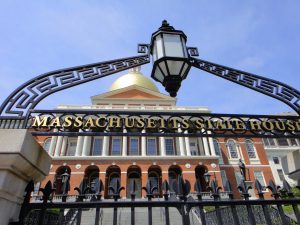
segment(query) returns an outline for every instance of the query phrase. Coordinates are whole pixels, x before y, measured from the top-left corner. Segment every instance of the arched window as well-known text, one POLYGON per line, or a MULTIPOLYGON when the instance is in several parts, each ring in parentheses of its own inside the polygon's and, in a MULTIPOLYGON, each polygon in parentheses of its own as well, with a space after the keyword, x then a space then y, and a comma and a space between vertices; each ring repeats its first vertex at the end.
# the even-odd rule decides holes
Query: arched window
POLYGON ((46 152, 49 152, 50 145, 51 143, 51 139, 53 138, 49 137, 51 138, 47 138, 44 142, 43 144, 43 148, 44 148, 46 152))
POLYGON ((250 159, 256 158, 256 154, 253 142, 250 140, 246 140, 245 143, 247 152, 250 159))
POLYGON ((213 139, 213 143, 216 155, 219 156, 221 156, 221 151, 219 143, 216 139, 213 139))
POLYGON ((235 141, 231 140, 228 140, 227 145, 227 147, 229 152, 230 158, 235 159, 239 158, 237 148, 235 141))

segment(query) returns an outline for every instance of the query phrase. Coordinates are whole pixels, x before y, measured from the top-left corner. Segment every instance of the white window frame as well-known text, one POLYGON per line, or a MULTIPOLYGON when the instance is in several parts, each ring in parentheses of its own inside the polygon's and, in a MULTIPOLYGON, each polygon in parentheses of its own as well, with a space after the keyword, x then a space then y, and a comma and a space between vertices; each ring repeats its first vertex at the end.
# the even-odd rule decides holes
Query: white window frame
POLYGON ((130 137, 129 140, 129 144, 128 155, 132 156, 136 156, 140 155, 140 141, 139 137, 130 137), (131 140, 137 140, 137 150, 138 150, 137 154, 131 154, 131 140))
POLYGON ((147 137, 146 142, 147 140, 146 146, 147 150, 146 148, 146 155, 153 156, 154 156, 158 155, 157 140, 157 138, 155 137, 147 137), (155 143, 154 147, 155 145, 155 154, 151 154, 147 153, 149 152, 149 149, 148 140, 154 140, 155 141, 154 145, 155 143))
POLYGON ((78 143, 78 139, 76 138, 68 138, 68 142, 67 147, 66 156, 75 156, 76 152, 76 150, 78 143), (76 142, 76 145, 74 150, 74 154, 71 155, 69 154, 70 152, 71 143, 73 143, 76 142))
POLYGON ((241 158, 241 154, 240 151, 239 146, 235 140, 231 139, 229 139, 228 141, 227 139, 226 146, 228 152, 228 156, 230 157, 228 157, 230 161, 236 161, 236 162, 241 158), (236 148, 237 156, 236 158, 232 158, 231 151, 230 153, 229 142, 232 141, 235 143, 236 148))
POLYGON ((112 137, 111 141, 111 145, 110 154, 112 156, 121 156, 122 154, 122 137, 120 136, 114 136, 116 137, 112 137), (119 154, 113 154, 113 144, 115 139, 119 139, 120 141, 120 145, 119 154))
POLYGON ((94 137, 93 142, 91 155, 94 156, 101 156, 103 152, 102 153, 103 149, 103 140, 104 142, 103 137, 94 137), (94 155, 94 148, 96 139, 97 140, 101 140, 102 142, 102 144, 100 150, 100 154, 98 155, 94 155))
POLYGON ((213 139, 213 147, 215 151, 216 154, 215 142, 216 142, 218 146, 218 150, 220 154, 220 155, 215 154, 219 157, 219 164, 224 164, 222 153, 221 146, 220 148, 220 143, 217 139, 213 139))
POLYGON ((176 151, 175 147, 174 138, 172 137, 165 137, 165 152, 167 156, 169 156, 176 155, 176 151), (167 149, 166 140, 172 140, 173 152, 173 154, 172 155, 168 154, 167 153, 167 149))
POLYGON ((191 151, 191 143, 195 143, 196 153, 197 154, 192 154, 192 150, 191 153, 191 155, 194 156, 199 156, 200 155, 199 146, 197 138, 189 138, 189 146, 191 151))

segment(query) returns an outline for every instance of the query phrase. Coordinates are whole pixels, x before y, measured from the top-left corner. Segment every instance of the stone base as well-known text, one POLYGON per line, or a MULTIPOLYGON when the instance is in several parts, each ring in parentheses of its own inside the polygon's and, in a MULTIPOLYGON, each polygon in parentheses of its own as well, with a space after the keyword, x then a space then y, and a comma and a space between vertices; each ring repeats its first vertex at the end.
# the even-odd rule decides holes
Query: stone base
POLYGON ((23 201, 24 191, 27 184, 30 180, 39 181, 43 179, 48 174, 52 160, 45 150, 41 147, 27 130, 23 129, 0 129, 0 141, 1 145, 0 152, 0 212, 1 224, 4 225, 14 221, 18 221, 18 218, 21 205, 23 201))

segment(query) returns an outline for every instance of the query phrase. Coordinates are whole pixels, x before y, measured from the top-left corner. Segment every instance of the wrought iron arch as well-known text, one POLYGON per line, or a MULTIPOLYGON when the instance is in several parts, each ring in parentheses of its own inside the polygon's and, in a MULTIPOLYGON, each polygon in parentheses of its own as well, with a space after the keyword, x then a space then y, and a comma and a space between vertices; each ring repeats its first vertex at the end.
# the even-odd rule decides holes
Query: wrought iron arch
MULTIPOLYGON (((138 44, 138 53, 146 53, 142 55, 96 63, 58 70, 46 73, 36 77, 28 81, 19 87, 12 93, 8 96, 1 106, 0 111, 0 116, 13 116, 24 117, 28 115, 33 108, 42 100, 48 96, 56 92, 81 84, 110 75, 135 67, 145 64, 150 63, 149 45, 145 44, 138 44)), ((189 62, 192 66, 222 78, 238 84, 271 97, 276 99, 288 105, 300 115, 300 92, 294 88, 278 81, 246 72, 193 57, 191 56, 198 56, 198 52, 196 48, 188 48, 190 57, 189 62)))
POLYGON ((36 77, 28 81, 19 87, 7 97, 1 106, 0 111, 0 116, 13 116, 24 117, 42 100, 48 96, 56 92, 81 84, 126 70, 135 67, 145 64, 150 62, 149 54, 143 54, 143 55, 113 60, 91 64, 68 68, 58 70, 46 73, 36 77))
POLYGON ((294 88, 283 83, 275 80, 253 74, 232 68, 207 61, 200 59, 190 57, 190 61, 191 65, 204 71, 235 83, 256 91, 276 99, 283 102, 289 106, 294 110, 300 115, 300 92, 294 88))

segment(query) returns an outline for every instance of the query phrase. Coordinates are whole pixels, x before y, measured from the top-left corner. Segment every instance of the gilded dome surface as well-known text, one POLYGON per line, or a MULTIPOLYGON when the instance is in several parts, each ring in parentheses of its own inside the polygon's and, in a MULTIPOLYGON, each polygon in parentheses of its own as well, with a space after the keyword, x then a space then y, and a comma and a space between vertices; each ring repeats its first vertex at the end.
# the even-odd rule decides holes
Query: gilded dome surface
POLYGON ((109 90, 112 91, 119 89, 121 89, 132 85, 136 85, 153 91, 158 92, 159 92, 158 88, 156 86, 153 81, 146 77, 140 72, 140 68, 138 67, 136 68, 130 69, 128 74, 126 74, 120 77, 116 80, 114 81, 109 90))

